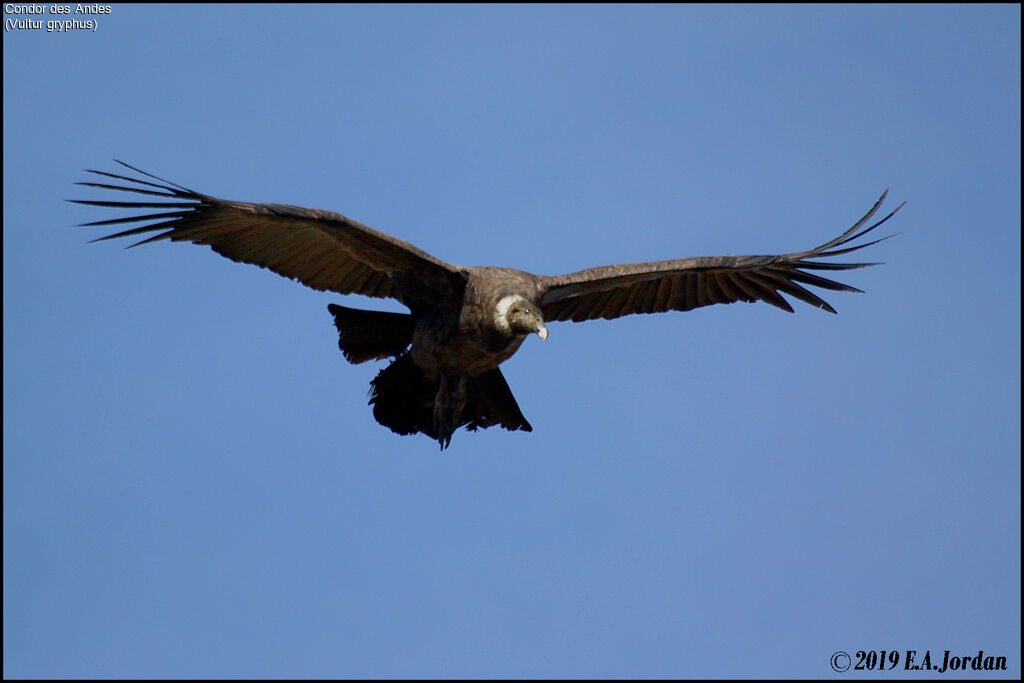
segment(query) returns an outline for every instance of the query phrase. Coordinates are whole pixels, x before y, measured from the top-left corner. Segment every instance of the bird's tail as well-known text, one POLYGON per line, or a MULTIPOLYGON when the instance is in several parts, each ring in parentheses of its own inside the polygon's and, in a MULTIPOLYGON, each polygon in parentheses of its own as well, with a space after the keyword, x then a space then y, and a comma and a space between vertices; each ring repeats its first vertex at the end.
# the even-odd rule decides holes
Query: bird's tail
POLYGON ((415 318, 410 314, 393 313, 353 309, 330 303, 327 308, 334 317, 336 326, 339 332, 339 347, 348 361, 355 364, 371 360, 399 356, 410 345, 415 327, 415 318))
POLYGON ((462 415, 468 430, 473 431, 497 425, 511 431, 520 430, 530 432, 532 427, 523 415, 504 377, 498 367, 468 380, 467 389, 467 403, 462 415))
MULTIPOLYGON (((372 382, 370 403, 376 420, 399 435, 421 433, 440 441, 435 420, 434 405, 440 385, 440 379, 431 377, 413 362, 410 354, 403 354, 380 372, 372 382)), ((456 428, 464 425, 470 431, 498 425, 509 430, 532 431, 532 427, 522 414, 500 370, 496 368, 475 377, 466 378, 466 401, 461 413, 453 422, 456 428)))

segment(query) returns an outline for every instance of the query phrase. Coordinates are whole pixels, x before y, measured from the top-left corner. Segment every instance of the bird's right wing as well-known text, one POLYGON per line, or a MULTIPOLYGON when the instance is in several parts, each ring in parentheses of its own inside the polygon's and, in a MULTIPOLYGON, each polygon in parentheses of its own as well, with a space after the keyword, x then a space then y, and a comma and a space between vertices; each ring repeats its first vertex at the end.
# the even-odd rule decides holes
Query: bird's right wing
POLYGON ((128 192, 160 198, 144 201, 70 200, 80 204, 128 209, 154 209, 158 211, 84 224, 90 226, 141 223, 145 225, 102 237, 95 241, 159 232, 131 246, 166 239, 210 246, 214 251, 234 261, 258 265, 318 290, 396 299, 415 309, 464 286, 465 276, 461 270, 430 255, 408 243, 333 212, 278 204, 259 204, 223 200, 185 188, 123 163, 117 162, 160 183, 94 170, 88 172, 134 185, 83 182, 78 184, 95 188, 128 192))

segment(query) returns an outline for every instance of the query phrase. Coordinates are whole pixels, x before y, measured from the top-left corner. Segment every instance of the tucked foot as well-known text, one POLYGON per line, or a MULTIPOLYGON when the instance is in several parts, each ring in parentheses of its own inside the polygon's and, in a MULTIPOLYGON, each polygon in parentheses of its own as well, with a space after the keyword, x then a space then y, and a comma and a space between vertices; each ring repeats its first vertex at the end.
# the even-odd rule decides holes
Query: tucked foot
POLYGON ((465 377, 460 376, 450 381, 447 375, 442 375, 438 391, 435 398, 433 415, 434 419, 434 428, 442 451, 450 445, 452 436, 460 424, 460 419, 467 400, 467 381, 465 377))

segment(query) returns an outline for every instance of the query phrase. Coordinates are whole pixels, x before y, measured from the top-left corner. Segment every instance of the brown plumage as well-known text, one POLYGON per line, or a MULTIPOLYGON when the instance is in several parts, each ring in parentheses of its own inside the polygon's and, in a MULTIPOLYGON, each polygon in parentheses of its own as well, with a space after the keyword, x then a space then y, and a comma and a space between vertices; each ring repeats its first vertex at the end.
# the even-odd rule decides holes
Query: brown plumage
POLYGON ((145 223, 95 240, 157 233, 131 246, 165 239, 202 244, 235 261, 255 264, 319 290, 396 299, 409 308, 409 313, 385 313, 328 305, 339 333, 339 346, 350 363, 395 358, 371 383, 371 403, 376 420, 399 434, 424 433, 447 447, 455 430, 462 426, 470 430, 498 425, 510 430, 532 431, 497 366, 512 356, 531 332, 547 339, 545 322, 608 319, 630 314, 688 310, 713 304, 762 301, 793 312, 783 293, 835 314, 835 310, 806 285, 837 291, 861 291, 811 272, 855 269, 876 264, 823 262, 818 260, 850 253, 882 240, 848 246, 888 220, 901 206, 864 228, 881 206, 886 192, 863 218, 838 237, 811 250, 784 255, 703 257, 598 267, 558 276, 541 276, 507 268, 455 266, 435 258, 412 245, 333 212, 276 204, 256 204, 224 200, 199 193, 118 162, 151 180, 98 171, 89 172, 132 185, 86 182, 79 185, 155 197, 146 201, 71 200, 86 205, 157 211, 85 224, 91 226, 145 223))

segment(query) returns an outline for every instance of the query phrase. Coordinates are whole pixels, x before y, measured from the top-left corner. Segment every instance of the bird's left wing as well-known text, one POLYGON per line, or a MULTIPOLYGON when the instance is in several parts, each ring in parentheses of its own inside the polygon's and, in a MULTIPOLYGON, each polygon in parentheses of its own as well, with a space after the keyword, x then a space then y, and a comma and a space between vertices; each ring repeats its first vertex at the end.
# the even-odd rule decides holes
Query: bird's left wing
POLYGON ((134 185, 84 182, 78 184, 95 188, 127 192, 158 198, 141 201, 70 200, 77 204, 138 210, 155 208, 158 212, 86 223, 88 227, 142 222, 144 225, 101 237, 96 241, 158 232, 132 246, 165 239, 208 245, 218 253, 234 261, 255 264, 319 290, 397 299, 414 309, 464 285, 465 277, 460 270, 401 240, 333 212, 278 204, 257 204, 218 199, 166 181, 127 164, 117 162, 160 183, 94 170, 88 172, 134 185))
POLYGON ((886 191, 863 218, 840 236, 811 250, 783 255, 703 257, 599 267, 559 276, 542 278, 543 293, 539 300, 545 321, 581 321, 601 318, 610 319, 630 314, 685 310, 721 303, 764 301, 790 312, 794 310, 781 294, 787 294, 835 314, 833 307, 804 286, 809 285, 836 291, 862 291, 806 271, 846 270, 876 265, 872 263, 833 263, 814 260, 842 255, 875 244, 878 240, 854 246, 844 246, 870 232, 891 218, 903 205, 868 227, 863 227, 876 213, 886 197, 886 191))

